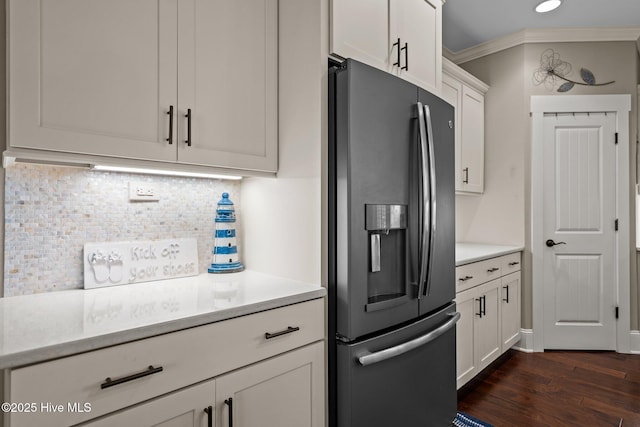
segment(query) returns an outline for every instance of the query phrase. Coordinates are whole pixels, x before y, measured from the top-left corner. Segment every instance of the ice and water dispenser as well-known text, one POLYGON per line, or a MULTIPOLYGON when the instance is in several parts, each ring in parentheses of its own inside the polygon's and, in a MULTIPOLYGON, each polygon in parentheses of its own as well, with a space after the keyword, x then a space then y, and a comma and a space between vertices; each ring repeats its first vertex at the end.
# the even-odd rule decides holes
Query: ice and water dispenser
POLYGON ((404 302, 408 295, 406 275, 407 271, 407 205, 366 204, 366 216, 365 227, 368 233, 369 245, 369 267, 367 277, 368 302, 366 306, 366 311, 372 311, 386 308, 404 302))

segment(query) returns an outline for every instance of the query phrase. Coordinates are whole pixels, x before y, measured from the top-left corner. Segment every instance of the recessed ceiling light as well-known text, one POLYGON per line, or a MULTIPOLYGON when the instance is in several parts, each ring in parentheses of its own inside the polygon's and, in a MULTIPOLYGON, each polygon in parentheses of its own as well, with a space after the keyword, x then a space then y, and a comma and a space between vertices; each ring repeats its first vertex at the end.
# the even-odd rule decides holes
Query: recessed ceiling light
POLYGON ((561 5, 562 1, 563 0, 545 0, 540 3, 536 6, 535 11, 539 13, 543 13, 551 11, 555 9, 561 5))

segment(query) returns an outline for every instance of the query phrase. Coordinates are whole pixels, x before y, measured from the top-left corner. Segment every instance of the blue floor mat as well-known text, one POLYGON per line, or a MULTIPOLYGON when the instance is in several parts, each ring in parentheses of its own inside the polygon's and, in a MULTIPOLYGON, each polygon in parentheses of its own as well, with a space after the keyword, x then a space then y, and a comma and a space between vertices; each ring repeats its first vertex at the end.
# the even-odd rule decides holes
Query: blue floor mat
POLYGON ((462 412, 458 412, 452 426, 459 427, 493 427, 492 425, 477 419, 462 412))

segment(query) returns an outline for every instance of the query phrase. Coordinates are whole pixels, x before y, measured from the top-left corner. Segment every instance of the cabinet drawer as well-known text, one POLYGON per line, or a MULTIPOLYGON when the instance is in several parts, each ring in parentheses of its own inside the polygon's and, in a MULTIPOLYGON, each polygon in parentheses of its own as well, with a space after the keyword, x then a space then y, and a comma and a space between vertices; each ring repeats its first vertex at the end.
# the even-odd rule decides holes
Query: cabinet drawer
POLYGON ((9 371, 9 394, 11 402, 50 402, 54 408, 61 404, 64 410, 53 413, 39 409, 34 413, 10 414, 10 427, 42 425, 53 426, 78 423, 221 374, 321 339, 324 335, 324 299, 310 301, 120 345, 9 371), (81 407, 88 402, 91 407, 90 412, 69 411, 67 405, 77 403, 81 407))
POLYGON ((485 282, 498 278, 502 275, 501 270, 501 263, 498 257, 461 266, 456 268, 456 291, 459 292, 485 282))
POLYGON ((504 275, 521 270, 521 256, 519 251, 515 253, 511 254, 500 257, 501 262, 502 274, 504 275))

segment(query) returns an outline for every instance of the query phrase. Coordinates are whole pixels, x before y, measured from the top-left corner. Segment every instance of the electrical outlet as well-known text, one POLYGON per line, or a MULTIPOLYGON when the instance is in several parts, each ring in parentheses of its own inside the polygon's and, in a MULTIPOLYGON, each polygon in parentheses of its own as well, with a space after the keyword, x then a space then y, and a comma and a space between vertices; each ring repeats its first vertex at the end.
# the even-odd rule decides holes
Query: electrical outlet
POLYGON ((129 201, 159 201, 159 195, 155 186, 150 183, 146 182, 129 182, 129 201))

